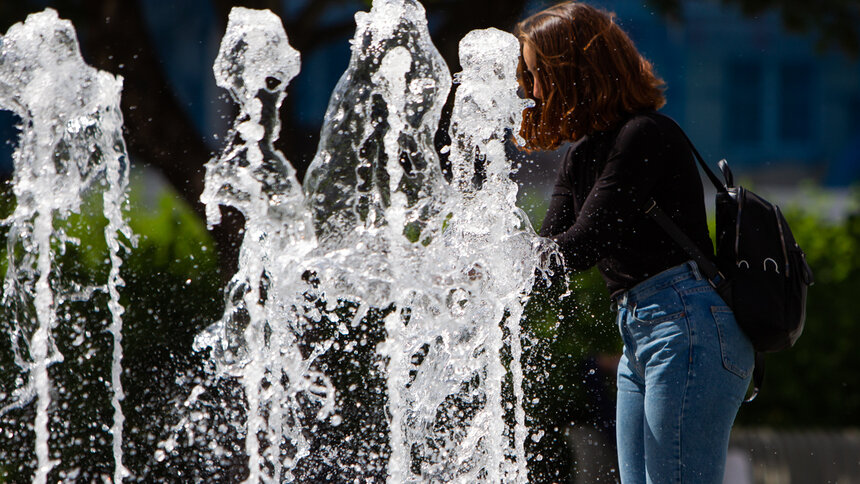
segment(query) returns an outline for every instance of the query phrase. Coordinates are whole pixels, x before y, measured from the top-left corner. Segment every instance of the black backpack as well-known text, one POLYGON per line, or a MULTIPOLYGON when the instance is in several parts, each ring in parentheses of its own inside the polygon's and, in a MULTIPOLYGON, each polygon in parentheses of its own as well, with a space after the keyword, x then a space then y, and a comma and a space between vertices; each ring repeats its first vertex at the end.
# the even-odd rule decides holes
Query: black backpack
POLYGON ((784 350, 794 345, 804 327, 807 294, 807 288, 814 283, 812 272, 784 217, 778 207, 752 192, 734 184, 732 174, 725 159, 718 163, 725 180, 723 184, 711 170, 688 139, 692 152, 717 190, 716 199, 716 264, 698 248, 656 204, 652 198, 645 210, 693 259, 733 312, 737 321, 751 341, 756 351, 753 394, 747 401, 754 399, 762 385, 764 373, 764 361, 762 353, 784 350))

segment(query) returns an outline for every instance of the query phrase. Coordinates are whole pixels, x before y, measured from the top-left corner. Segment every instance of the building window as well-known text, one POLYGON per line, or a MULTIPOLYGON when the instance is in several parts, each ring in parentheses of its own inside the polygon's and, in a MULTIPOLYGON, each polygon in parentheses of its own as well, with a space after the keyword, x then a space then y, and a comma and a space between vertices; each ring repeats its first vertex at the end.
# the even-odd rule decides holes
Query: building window
POLYGON ((779 134, 780 138, 785 141, 807 141, 812 138, 813 120, 813 109, 812 102, 815 91, 814 69, 811 63, 791 61, 783 63, 780 67, 780 91, 779 134))
POLYGON ((727 111, 724 121, 724 131, 728 142, 749 145, 756 144, 762 141, 763 119, 763 69, 760 62, 751 60, 731 60, 726 66, 726 87, 727 97, 726 101, 727 111))

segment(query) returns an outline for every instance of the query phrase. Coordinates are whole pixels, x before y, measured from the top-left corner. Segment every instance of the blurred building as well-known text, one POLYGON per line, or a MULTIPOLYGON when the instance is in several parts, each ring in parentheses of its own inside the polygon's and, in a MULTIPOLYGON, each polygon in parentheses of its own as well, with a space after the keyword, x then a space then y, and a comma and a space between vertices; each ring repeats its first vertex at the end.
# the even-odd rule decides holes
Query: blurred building
MULTIPOLYGON (((619 0, 593 0, 591 4, 615 13, 618 21, 667 84, 667 104, 661 111, 678 121, 706 160, 715 168, 717 160, 728 159, 737 180, 784 206, 800 205, 833 220, 860 209, 851 188, 860 184, 860 61, 834 48, 820 51, 816 45, 817 33, 797 34, 785 30, 778 10, 755 17, 746 17, 736 8, 715 0, 691 0, 682 2, 683 12, 680 21, 668 20, 645 1, 619 0), (813 198, 806 188, 815 188, 813 198)), ((523 208, 538 220, 542 217, 540 198, 547 198, 563 148, 557 152, 523 156, 517 182, 537 200, 534 212, 526 200, 523 208)), ((524 16, 558 3, 554 0, 530 0, 524 16)), ((708 201, 714 190, 705 182, 708 201)))
MULTIPOLYGON (((226 101, 226 90, 216 87, 212 67, 220 45, 224 19, 215 19, 211 0, 172 0, 167 2, 138 1, 150 27, 151 39, 164 63, 166 73, 176 93, 213 149, 220 147, 220 142, 214 137, 225 132, 231 118, 232 102, 226 101)), ((347 67, 350 56, 349 36, 330 38, 311 52, 301 52, 301 72, 292 82, 288 92, 292 102, 294 122, 306 129, 320 129, 332 90, 347 67)), ((320 14, 320 26, 351 20, 355 12, 368 9, 361 0, 342 3, 320 14)), ((302 10, 310 0, 283 0, 282 4, 285 24, 302 10)))
MULTIPOLYGON (((622 0, 592 0, 595 5, 614 11, 641 51, 656 65, 657 72, 667 81, 668 104, 663 111, 677 120, 687 131, 705 157, 713 161, 726 157, 741 173, 762 184, 796 186, 799 180, 811 180, 832 187, 844 187, 860 182, 860 62, 836 50, 817 51, 815 34, 790 34, 784 29, 778 11, 750 18, 716 0, 683 1, 683 19, 673 23, 644 1, 622 0)), ((215 135, 225 132, 233 105, 224 99, 225 92, 215 86, 211 68, 222 34, 210 0, 173 0, 165 2, 138 0, 150 29, 152 43, 157 50, 173 89, 214 151, 221 145, 215 135)), ((348 37, 327 39, 326 44, 302 56, 302 70, 289 91, 296 124, 309 131, 319 130, 331 91, 350 60, 348 37)), ((356 11, 368 8, 366 1, 354 0, 322 13, 318 22, 338 23, 351 18, 356 11)), ((552 160, 549 167, 530 167, 521 176, 535 178, 533 186, 546 186, 546 174, 554 172, 552 160)), ((283 0, 284 14, 289 18, 310 0, 283 0)), ((556 0, 530 0, 523 16, 553 4, 556 0)), ((10 117, 0 117, 0 137, 14 138, 10 117)), ((10 171, 8 144, 0 147, 0 170, 10 171)))
POLYGON ((683 19, 679 22, 670 22, 639 2, 627 0, 608 0, 596 3, 617 13, 620 22, 667 82, 668 103, 664 111, 681 123, 704 157, 711 160, 726 159, 745 173, 755 174, 758 182, 772 184, 795 184, 800 179, 811 179, 829 186, 844 186, 860 181, 860 62, 836 50, 820 51, 816 49, 816 34, 793 34, 785 31, 779 12, 771 12, 758 17, 745 17, 738 10, 715 1, 696 0, 683 2, 683 19))

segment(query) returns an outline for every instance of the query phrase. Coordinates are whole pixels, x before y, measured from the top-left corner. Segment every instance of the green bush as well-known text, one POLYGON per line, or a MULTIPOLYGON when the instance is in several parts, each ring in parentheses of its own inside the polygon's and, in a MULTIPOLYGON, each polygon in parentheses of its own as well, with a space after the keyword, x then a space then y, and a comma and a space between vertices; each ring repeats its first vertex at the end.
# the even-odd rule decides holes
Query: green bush
MULTIPOLYGON (((546 287, 539 284, 530 296, 522 322, 526 339, 524 343, 525 400, 530 429, 542 438, 528 440, 530 480, 534 482, 565 482, 574 469, 570 451, 564 441, 564 428, 571 424, 596 428, 612 434, 612 428, 606 426, 606 412, 614 414, 614 373, 594 360, 609 359, 621 353, 622 343, 615 325, 615 314, 611 309, 607 290, 602 276, 594 269, 570 276, 569 285, 559 282, 546 287)), ((546 210, 546 201, 534 193, 525 192, 519 203, 527 212, 535 228, 539 227, 546 210)))

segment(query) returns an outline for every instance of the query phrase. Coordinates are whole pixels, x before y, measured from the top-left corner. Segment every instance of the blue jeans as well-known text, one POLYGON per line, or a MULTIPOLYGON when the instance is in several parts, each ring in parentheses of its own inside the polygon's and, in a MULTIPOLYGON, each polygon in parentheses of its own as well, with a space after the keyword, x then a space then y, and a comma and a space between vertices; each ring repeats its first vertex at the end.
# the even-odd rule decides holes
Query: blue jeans
POLYGON ((617 439, 620 477, 623 484, 648 483, 722 483, 731 427, 749 385, 754 364, 754 351, 750 342, 738 326, 731 311, 691 261, 655 275, 615 298, 618 309, 617 322, 624 344, 624 352, 618 367, 617 439))

